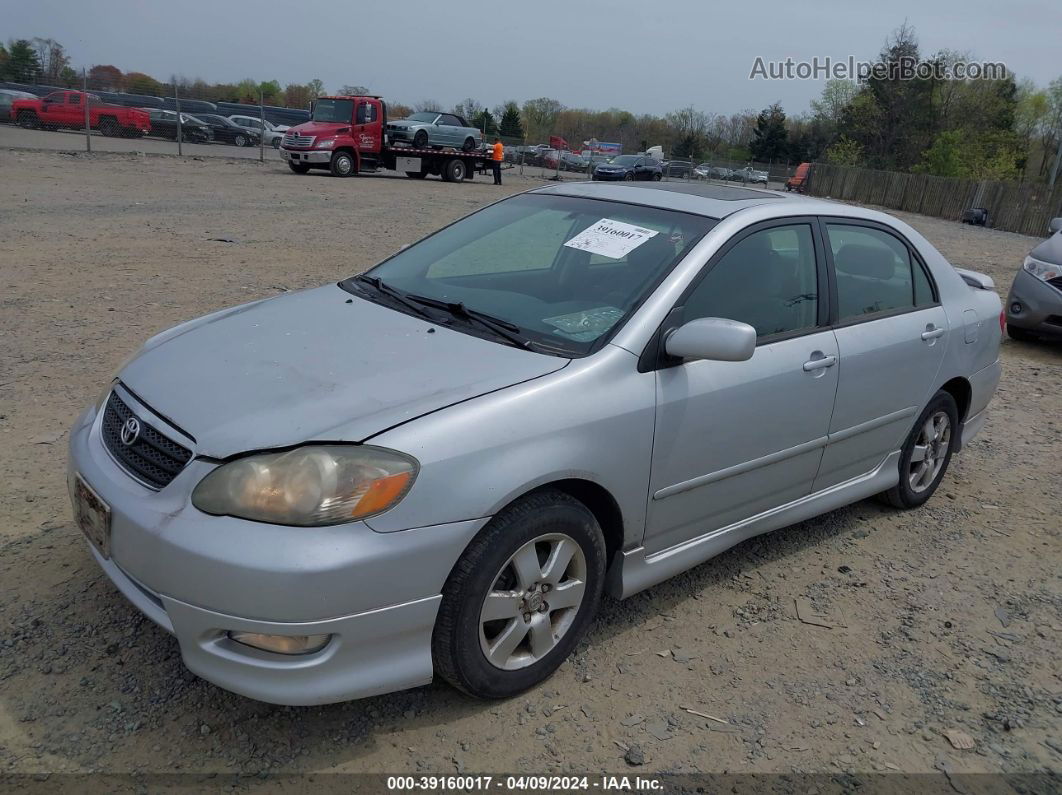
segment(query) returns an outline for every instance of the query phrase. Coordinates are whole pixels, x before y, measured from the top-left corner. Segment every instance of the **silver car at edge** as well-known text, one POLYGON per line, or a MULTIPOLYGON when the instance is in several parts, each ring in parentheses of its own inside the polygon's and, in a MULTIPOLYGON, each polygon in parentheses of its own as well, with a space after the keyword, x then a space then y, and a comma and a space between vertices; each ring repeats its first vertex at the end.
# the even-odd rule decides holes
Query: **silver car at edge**
POLYGON ((152 337, 72 426, 68 478, 77 519, 97 563, 132 604, 177 638, 187 668, 219 686, 265 701, 287 704, 329 703, 422 685, 437 675, 477 697, 506 697, 534 685, 553 673, 584 634, 604 592, 623 599, 707 560, 743 540, 874 495, 900 508, 918 507, 936 490, 952 457, 981 429, 1000 376, 1001 304, 988 277, 956 269, 912 227, 880 212, 764 190, 682 183, 636 186, 581 183, 540 188, 493 204, 398 252, 365 275, 209 314, 152 337))

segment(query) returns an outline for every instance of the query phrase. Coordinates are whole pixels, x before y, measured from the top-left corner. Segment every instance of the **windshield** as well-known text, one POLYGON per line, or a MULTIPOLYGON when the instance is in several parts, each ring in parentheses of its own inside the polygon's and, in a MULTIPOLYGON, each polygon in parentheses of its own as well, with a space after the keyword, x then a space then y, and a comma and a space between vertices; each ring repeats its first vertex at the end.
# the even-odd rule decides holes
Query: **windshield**
POLYGON ((407 117, 407 120, 421 122, 433 123, 439 114, 436 112, 418 112, 407 117))
POLYGON ((616 157, 609 161, 612 164, 623 166, 635 165, 640 159, 638 156, 630 155, 616 157))
POLYGON ((315 104, 312 115, 312 121, 319 122, 332 122, 337 123, 350 122, 353 116, 353 100, 331 99, 319 99, 315 104))
MULTIPOLYGON (((458 305, 510 324, 541 351, 564 355, 584 355, 596 349, 621 324, 690 248, 717 222, 713 219, 660 209, 583 198, 530 194, 513 197, 478 212, 403 250, 368 273, 403 294, 458 305)), ((481 328, 452 321, 456 330, 482 334, 481 328)), ((344 282, 345 288, 358 293, 357 283, 344 282)))

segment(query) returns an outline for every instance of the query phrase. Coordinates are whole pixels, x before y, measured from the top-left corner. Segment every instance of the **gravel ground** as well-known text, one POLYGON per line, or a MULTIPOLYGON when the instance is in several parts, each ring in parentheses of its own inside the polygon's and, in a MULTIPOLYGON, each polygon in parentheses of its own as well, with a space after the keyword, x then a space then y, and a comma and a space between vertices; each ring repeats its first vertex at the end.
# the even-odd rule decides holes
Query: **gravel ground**
MULTIPOLYGON (((157 330, 220 307, 345 277, 468 210, 539 182, 509 175, 500 189, 481 178, 464 185, 376 176, 350 180, 292 175, 278 163, 103 155, 93 157, 0 150, 0 340, 0 774, 76 771, 236 773, 265 776, 304 771, 453 772, 930 772, 1057 772, 1062 762, 1062 593, 1059 567, 1062 348, 1008 342, 1003 346, 1004 377, 986 430, 956 459, 935 498, 921 509, 901 514, 867 501, 743 544, 719 558, 622 603, 607 601, 586 641, 552 679, 526 695, 501 703, 475 702, 442 685, 317 709, 275 707, 227 693, 184 671, 176 643, 127 604, 93 563, 71 518, 64 482, 66 430, 126 355, 157 330), (945 736, 950 729, 968 733, 975 747, 956 750, 945 736)), ((953 261, 992 274, 1002 291, 1035 239, 916 216, 905 216, 953 261)))

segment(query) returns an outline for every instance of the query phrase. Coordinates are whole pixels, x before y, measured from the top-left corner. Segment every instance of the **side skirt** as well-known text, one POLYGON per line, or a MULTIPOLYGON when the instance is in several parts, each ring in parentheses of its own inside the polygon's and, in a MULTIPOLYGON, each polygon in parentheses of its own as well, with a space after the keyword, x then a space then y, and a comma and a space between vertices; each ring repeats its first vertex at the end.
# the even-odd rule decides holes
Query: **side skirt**
POLYGON ((895 451, 887 456, 873 471, 733 524, 710 532, 664 550, 648 554, 642 546, 623 552, 610 570, 606 587, 608 593, 615 598, 624 599, 702 563, 749 538, 812 518, 887 490, 898 483, 900 451, 895 451))

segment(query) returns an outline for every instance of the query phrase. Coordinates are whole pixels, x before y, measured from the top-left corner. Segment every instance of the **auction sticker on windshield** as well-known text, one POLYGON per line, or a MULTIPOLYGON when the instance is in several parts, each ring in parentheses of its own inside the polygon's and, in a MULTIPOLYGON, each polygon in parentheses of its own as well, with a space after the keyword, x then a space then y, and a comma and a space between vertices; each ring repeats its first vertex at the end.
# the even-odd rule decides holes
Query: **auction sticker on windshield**
POLYGON ((613 259, 620 259, 659 233, 655 231, 606 218, 602 218, 563 245, 613 259))

